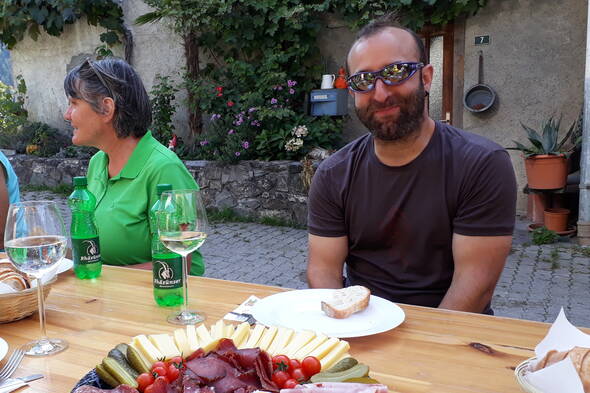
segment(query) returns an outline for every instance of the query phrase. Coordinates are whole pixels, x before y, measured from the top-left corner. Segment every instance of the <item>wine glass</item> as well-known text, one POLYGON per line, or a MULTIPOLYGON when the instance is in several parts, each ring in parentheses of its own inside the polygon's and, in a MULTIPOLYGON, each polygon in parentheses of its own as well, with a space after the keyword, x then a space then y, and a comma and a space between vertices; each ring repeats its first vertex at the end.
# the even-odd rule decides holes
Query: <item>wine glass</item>
POLYGON ((32 201, 11 204, 8 211, 4 239, 5 248, 9 259, 20 272, 36 278, 41 332, 41 339, 27 343, 25 347, 25 354, 31 356, 45 356, 54 354, 62 351, 68 347, 68 343, 61 339, 48 339, 46 329, 42 276, 56 271, 59 262, 63 257, 66 251, 67 241, 63 221, 56 203, 51 201, 32 201))
POLYGON ((188 310, 188 271, 187 256, 201 246, 206 239, 208 231, 208 222, 204 206, 198 190, 175 190, 163 192, 161 196, 161 207, 157 214, 159 239, 166 248, 182 256, 182 271, 184 295, 182 310, 169 316, 168 322, 181 325, 195 324, 205 320, 204 314, 188 310))

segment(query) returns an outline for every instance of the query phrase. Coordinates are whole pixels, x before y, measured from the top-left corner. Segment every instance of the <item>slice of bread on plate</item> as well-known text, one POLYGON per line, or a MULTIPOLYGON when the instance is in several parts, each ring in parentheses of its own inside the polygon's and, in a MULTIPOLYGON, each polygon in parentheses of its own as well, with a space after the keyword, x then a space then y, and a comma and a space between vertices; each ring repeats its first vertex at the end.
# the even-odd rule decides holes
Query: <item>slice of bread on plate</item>
POLYGON ((363 286, 356 285, 340 289, 334 290, 331 298, 321 302, 321 307, 323 312, 330 317, 340 319, 346 318, 356 312, 364 310, 368 306, 370 298, 370 290, 363 286))

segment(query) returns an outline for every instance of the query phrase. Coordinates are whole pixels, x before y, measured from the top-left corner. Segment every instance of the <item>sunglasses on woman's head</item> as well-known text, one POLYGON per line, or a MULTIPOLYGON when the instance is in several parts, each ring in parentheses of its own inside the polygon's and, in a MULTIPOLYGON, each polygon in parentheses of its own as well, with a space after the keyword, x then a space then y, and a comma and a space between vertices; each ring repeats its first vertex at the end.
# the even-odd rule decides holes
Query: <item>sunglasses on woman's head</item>
POLYGON ((107 90, 111 98, 115 101, 116 101, 115 96, 113 92, 101 74, 101 73, 94 65, 91 59, 87 58, 84 63, 88 63, 89 66, 98 78, 103 85, 107 90))
POLYGON ((381 79, 386 85, 391 86, 401 84, 410 78, 420 69, 424 67, 424 64, 420 62, 397 62, 386 66, 380 70, 372 72, 360 72, 350 76, 347 80, 349 89, 354 92, 363 93, 370 92, 375 88, 377 80, 381 79))

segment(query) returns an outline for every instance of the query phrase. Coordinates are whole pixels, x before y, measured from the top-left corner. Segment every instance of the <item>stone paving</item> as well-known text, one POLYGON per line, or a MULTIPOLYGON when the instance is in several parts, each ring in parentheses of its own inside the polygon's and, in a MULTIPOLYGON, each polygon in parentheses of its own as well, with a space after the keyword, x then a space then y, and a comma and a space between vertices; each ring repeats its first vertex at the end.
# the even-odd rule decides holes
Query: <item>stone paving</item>
MULTIPOLYGON (((570 321, 578 326, 590 327, 590 249, 583 249, 570 242, 568 238, 561 238, 559 242, 551 245, 536 246, 531 244, 527 228, 528 222, 518 218, 512 250, 495 292, 492 305, 497 315, 508 317, 546 322, 553 322, 559 311, 563 306, 570 321)), ((307 287, 305 276, 307 249, 307 234, 305 230, 248 223, 225 223, 212 225, 212 233, 201 249, 206 262, 205 276, 209 277, 300 289, 307 287)), ((22 199, 53 199, 58 201, 66 223, 71 219, 63 196, 46 192, 24 192, 22 199)))

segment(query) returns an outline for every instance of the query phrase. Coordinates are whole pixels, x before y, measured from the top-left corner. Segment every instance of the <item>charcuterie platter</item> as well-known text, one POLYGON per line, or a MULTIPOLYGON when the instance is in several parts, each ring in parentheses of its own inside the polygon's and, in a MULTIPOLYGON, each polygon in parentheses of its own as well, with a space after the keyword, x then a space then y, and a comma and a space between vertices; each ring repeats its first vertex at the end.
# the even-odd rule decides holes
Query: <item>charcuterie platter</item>
POLYGON ((338 383, 349 382, 362 383, 364 387, 374 386, 369 393, 385 392, 388 388, 369 377, 369 367, 349 355, 350 344, 346 341, 309 330, 296 330, 282 327, 258 325, 251 326, 246 322, 236 325, 219 320, 208 329, 204 324, 177 329, 171 334, 137 335, 128 343, 121 343, 108 352, 100 364, 79 383, 73 393, 102 393, 104 388, 115 388, 114 392, 127 393, 162 393, 172 391, 198 391, 202 393, 251 393, 258 390, 277 392, 282 389, 293 389, 305 381, 318 384, 323 382, 338 383))

